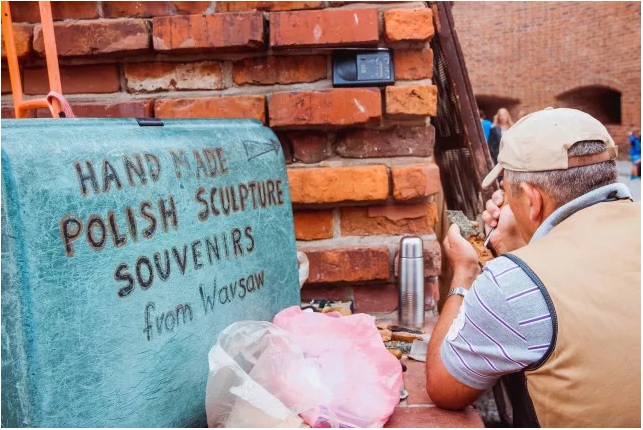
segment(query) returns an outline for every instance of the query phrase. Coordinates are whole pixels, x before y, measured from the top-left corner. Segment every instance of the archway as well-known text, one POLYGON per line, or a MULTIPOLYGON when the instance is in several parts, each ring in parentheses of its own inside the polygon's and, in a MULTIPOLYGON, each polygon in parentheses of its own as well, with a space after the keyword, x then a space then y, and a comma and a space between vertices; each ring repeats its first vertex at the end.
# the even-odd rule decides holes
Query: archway
POLYGON ((556 97, 557 103, 557 107, 566 107, 578 109, 588 113, 604 124, 612 124, 616 125, 622 123, 621 114, 621 92, 605 86, 599 85, 586 86, 578 87, 560 94, 556 97))

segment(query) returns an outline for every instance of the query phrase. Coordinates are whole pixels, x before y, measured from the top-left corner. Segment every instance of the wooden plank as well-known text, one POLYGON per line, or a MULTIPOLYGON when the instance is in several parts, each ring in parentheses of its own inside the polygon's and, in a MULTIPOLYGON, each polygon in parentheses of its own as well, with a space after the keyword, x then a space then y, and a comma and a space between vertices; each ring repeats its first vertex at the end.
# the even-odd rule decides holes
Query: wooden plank
POLYGON ((491 169, 493 164, 483 132, 479 118, 478 109, 472 89, 463 55, 455 29, 451 10, 452 6, 451 2, 436 2, 437 15, 437 36, 443 49, 445 60, 453 90, 455 94, 459 111, 466 143, 473 161, 475 178, 477 189, 482 192, 484 201, 488 198, 496 186, 486 190, 481 190, 481 181, 491 169))

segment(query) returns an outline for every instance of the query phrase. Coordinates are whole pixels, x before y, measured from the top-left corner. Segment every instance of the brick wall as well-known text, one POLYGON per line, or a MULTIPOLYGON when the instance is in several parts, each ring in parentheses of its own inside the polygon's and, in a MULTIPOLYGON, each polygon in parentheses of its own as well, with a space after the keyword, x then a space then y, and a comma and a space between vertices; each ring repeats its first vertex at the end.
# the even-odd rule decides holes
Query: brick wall
MULTIPOLYGON (((431 83, 433 55, 427 43, 434 33, 431 10, 424 3, 270 2, 104 2, 53 2, 53 10, 63 89, 77 116, 116 117, 152 116, 165 118, 221 117, 258 119, 279 134, 287 161, 298 248, 310 258, 310 277, 302 292, 303 298, 355 299, 359 311, 393 311, 397 304, 395 253, 401 236, 414 233, 425 238, 425 273, 430 291, 437 295, 437 277, 440 266, 440 250, 433 231, 438 220, 435 195, 440 191, 439 173, 432 156, 435 132, 429 121, 436 113, 437 91, 431 83), (393 49, 396 84, 385 88, 332 88, 330 47, 379 47, 393 49)), ((36 2, 14 2, 11 6, 16 30, 25 94, 44 95, 48 87, 42 55, 44 50, 36 2)), ((8 73, 2 69, 2 117, 12 116, 8 73)), ((38 110, 37 116, 48 116, 47 110, 38 110)))
MULTIPOLYGON (((498 97, 512 99, 517 102, 511 111, 517 116, 549 106, 569 106, 569 100, 557 99, 560 95, 581 87, 612 90, 621 94, 621 121, 607 124, 614 139, 628 149, 627 134, 631 126, 641 127, 641 2, 456 2, 453 8, 454 20, 467 65, 474 92, 478 99, 498 97)), ((575 98, 574 106, 592 111, 600 117, 600 105, 605 105, 605 99, 591 89, 585 92, 585 98, 575 98)), ((486 112, 490 116, 495 112, 486 112)))

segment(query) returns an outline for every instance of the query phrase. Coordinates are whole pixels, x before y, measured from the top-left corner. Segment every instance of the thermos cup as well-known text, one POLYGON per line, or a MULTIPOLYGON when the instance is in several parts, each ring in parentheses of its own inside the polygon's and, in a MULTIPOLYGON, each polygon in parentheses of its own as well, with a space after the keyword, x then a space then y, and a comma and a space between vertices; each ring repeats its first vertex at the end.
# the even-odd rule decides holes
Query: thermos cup
POLYGON ((398 290, 399 294, 398 313, 399 324, 403 326, 417 328, 423 327, 425 318, 424 287, 424 273, 423 242, 421 238, 416 236, 409 236, 401 239, 399 253, 399 271, 398 290))

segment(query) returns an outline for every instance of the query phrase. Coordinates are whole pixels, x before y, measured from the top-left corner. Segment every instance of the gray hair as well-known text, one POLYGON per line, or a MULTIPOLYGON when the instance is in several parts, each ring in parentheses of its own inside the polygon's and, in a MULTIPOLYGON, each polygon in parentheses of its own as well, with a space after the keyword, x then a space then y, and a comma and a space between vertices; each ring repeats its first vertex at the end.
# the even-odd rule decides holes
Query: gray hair
MULTIPOLYGON (((536 172, 521 172, 505 170, 504 180, 512 186, 512 192, 520 193, 519 182, 526 182, 537 186, 553 200, 557 208, 580 196, 600 187, 617 182, 618 178, 618 172, 615 160, 605 161, 605 162, 562 170, 555 170, 536 172)), ((568 156, 580 156, 596 154, 605 151, 605 144, 600 141, 580 141, 571 146, 568 152, 568 156)))

